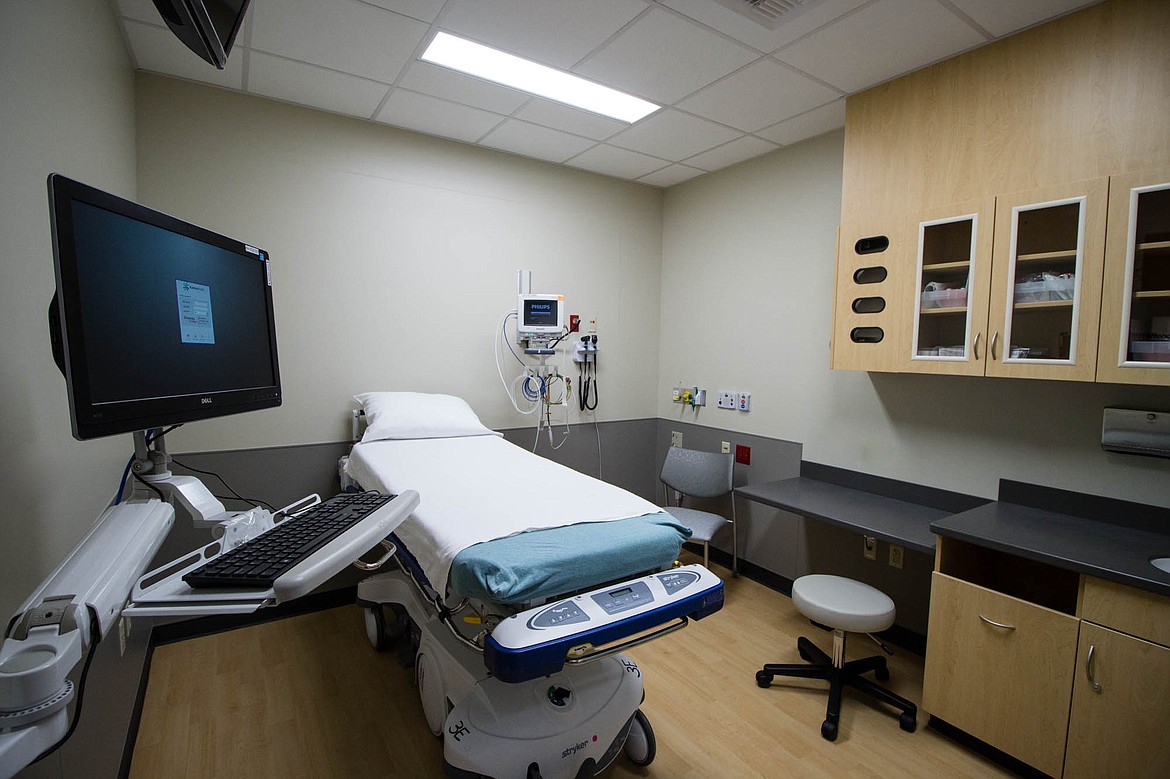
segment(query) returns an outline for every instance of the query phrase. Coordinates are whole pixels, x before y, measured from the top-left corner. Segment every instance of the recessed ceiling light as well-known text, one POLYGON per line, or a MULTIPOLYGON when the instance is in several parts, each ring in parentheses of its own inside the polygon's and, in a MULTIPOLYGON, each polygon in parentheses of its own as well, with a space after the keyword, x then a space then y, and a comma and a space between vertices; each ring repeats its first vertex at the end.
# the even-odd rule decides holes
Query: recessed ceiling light
POLYGON ((632 123, 658 110, 661 106, 561 71, 467 40, 440 31, 420 58, 424 61, 429 62, 589 111, 632 123))

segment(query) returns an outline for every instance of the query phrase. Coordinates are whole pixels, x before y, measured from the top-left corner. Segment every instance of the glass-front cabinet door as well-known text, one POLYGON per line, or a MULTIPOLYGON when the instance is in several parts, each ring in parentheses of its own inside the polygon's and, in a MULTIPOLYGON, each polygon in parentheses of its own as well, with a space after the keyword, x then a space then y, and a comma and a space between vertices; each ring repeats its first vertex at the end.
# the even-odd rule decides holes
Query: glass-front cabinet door
POLYGON ((997 198, 993 278, 988 328, 990 332, 988 375, 1094 381, 1096 370, 1108 182, 1105 178, 1073 185, 997 198))
POLYGON ((1119 176, 1111 179, 1109 217, 1099 356, 1098 381, 1170 385, 1170 170, 1158 174, 1119 176))
POLYGON ((993 199, 958 204, 922 214, 914 226, 917 238, 917 259, 912 299, 907 341, 910 345, 908 371, 982 376, 985 369, 987 343, 985 331, 991 266, 993 199))

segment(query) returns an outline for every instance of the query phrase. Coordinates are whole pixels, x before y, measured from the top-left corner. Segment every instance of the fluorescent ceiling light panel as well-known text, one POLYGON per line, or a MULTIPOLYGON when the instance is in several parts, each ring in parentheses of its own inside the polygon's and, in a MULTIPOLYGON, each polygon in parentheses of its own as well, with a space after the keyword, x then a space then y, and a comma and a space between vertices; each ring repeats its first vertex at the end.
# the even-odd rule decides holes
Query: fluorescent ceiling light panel
POLYGON ((561 71, 464 39, 440 31, 423 54, 422 60, 589 111, 632 123, 658 110, 661 106, 561 71))

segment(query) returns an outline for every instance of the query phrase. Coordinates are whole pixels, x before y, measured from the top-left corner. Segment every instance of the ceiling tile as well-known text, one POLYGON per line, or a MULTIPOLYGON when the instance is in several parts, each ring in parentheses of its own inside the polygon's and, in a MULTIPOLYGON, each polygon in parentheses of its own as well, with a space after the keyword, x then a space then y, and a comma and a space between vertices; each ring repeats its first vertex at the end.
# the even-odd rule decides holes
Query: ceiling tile
POLYGON ((385 9, 396 12, 415 19, 429 23, 434 21, 443 7, 445 0, 366 0, 364 1, 385 9))
POLYGON ((404 88, 502 114, 511 114, 530 99, 529 95, 461 73, 420 61, 413 61, 398 83, 404 88))
POLYGON ((632 151, 603 144, 594 147, 569 160, 566 164, 606 175, 629 179, 634 179, 667 166, 667 162, 632 151))
POLYGON ((451 138, 471 143, 476 141, 501 121, 503 117, 489 112, 402 89, 397 87, 390 95, 382 109, 375 118, 377 121, 428 134, 451 138))
POLYGON ((707 25, 765 53, 769 53, 822 26, 865 3, 868 0, 820 0, 798 11, 786 15, 777 29, 771 30, 711 0, 659 0, 664 4, 695 20, 707 25))
POLYGON ((776 57, 848 93, 855 92, 986 42, 972 27, 934 0, 879 0, 778 51, 776 57))
POLYGON ((1100 0, 1033 0, 1024 3, 1017 0, 951 0, 952 4, 978 24, 997 37, 1007 35, 1026 27, 1083 7, 1094 4, 1100 0))
POLYGON ((296 61, 284 59, 252 50, 249 60, 248 92, 329 111, 366 118, 370 117, 386 94, 388 87, 380 83, 296 61))
POLYGON ((455 0, 440 25, 443 29, 536 61, 564 69, 569 69, 645 10, 647 6, 642 0, 494 0, 455 0))
POLYGON ((151 0, 117 0, 117 11, 119 15, 131 19, 152 23, 160 26, 164 24, 160 14, 151 0))
POLYGON ((234 51, 222 71, 202 59, 177 39, 168 28, 126 20, 124 25, 131 52, 138 67, 150 71, 238 90, 243 87, 243 51, 234 51))
POLYGON ((775 144, 750 136, 745 136, 718 147, 685 160, 686 164, 711 171, 723 168, 763 154, 778 148, 775 144))
POLYGON ((788 145, 843 127, 845 122, 845 100, 841 99, 760 131, 758 135, 781 144, 788 145))
POLYGON ((514 119, 510 119, 499 125, 480 141, 481 145, 560 163, 594 145, 594 141, 567 133, 514 119))
POLYGON ((749 49, 665 10, 655 8, 625 30, 616 38, 574 70, 580 75, 658 102, 671 104, 752 61, 757 55, 749 49))
POLYGON ((727 127, 671 109, 665 109, 643 120, 610 139, 610 143, 617 146, 658 156, 669 160, 678 161, 734 139, 742 134, 727 127))
POLYGON ((680 108, 733 126, 745 131, 752 132, 841 97, 841 92, 829 88, 771 59, 761 59, 678 104, 680 108))
POLYGON ((413 55, 428 29, 426 24, 353 0, 256 0, 253 7, 253 26, 251 46, 262 51, 389 83, 393 82, 413 55))
POLYGON ((680 164, 674 164, 637 179, 637 182, 660 187, 669 187, 703 174, 705 171, 680 164))
POLYGON ((626 122, 620 121, 544 99, 534 97, 515 114, 516 117, 545 126, 562 130, 597 140, 603 140, 629 126, 626 122))

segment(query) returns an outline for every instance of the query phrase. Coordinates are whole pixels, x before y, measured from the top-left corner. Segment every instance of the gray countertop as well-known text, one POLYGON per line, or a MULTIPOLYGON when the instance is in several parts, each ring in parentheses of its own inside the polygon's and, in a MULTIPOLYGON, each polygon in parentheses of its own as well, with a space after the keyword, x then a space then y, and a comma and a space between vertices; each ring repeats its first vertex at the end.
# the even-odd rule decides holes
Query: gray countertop
POLYGON ((927 553, 934 552, 935 536, 931 531, 931 522, 948 515, 947 511, 805 477, 795 477, 758 485, 747 485, 735 488, 735 493, 742 497, 876 537, 882 540, 927 553))
POLYGON ((1151 558, 1170 556, 1170 535, 1133 528, 1104 521, 1068 515, 1003 501, 997 501, 933 521, 929 527, 935 534, 956 539, 1164 595, 1170 595, 1170 573, 1161 571, 1149 563, 1151 558))

